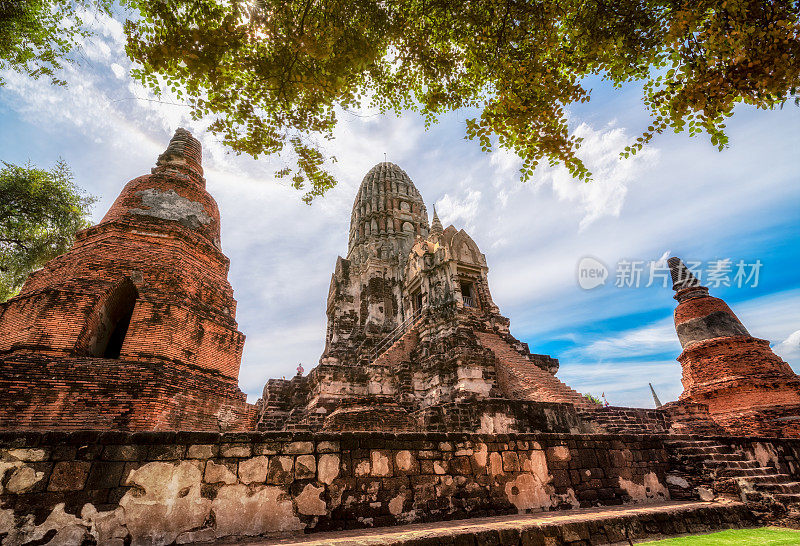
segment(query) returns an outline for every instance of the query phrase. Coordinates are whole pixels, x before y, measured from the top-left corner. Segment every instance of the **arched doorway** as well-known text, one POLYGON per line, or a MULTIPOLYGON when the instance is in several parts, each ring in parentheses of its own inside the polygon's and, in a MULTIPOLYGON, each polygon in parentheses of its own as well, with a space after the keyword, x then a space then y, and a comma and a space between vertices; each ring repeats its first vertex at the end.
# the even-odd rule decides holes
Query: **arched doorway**
POLYGON ((126 277, 104 295, 95 308, 78 340, 77 351, 83 355, 106 358, 119 358, 126 338, 138 296, 138 292, 132 281, 126 277))

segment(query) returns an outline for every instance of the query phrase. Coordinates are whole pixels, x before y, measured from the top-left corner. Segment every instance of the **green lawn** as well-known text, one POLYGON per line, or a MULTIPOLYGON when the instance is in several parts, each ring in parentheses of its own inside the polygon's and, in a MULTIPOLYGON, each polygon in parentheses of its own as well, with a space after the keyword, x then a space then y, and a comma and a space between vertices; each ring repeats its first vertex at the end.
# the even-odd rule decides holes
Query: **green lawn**
POLYGON ((728 530, 711 534, 682 537, 649 542, 642 544, 665 546, 709 546, 746 545, 795 546, 800 545, 800 531, 774 527, 766 527, 755 529, 744 529, 728 530))

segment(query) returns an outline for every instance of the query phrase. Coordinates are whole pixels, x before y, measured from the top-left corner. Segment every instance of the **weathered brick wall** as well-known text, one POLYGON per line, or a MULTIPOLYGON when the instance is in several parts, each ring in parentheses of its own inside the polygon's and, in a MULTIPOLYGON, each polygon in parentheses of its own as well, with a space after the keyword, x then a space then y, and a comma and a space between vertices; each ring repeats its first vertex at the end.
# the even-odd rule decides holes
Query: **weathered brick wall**
POLYGON ((122 430, 252 430, 255 425, 255 406, 246 403, 246 396, 238 388, 237 382, 222 375, 186 365, 142 362, 84 357, 67 359, 37 355, 19 355, 0 359, 0 430, 19 429, 72 430, 88 428, 122 430))
POLYGON ((669 425, 670 432, 674 434, 687 434, 697 436, 706 436, 721 435, 725 433, 724 429, 715 421, 711 418, 707 405, 693 402, 689 400, 678 400, 662 405, 658 411, 663 412, 669 425))
POLYGON ((77 233, 72 248, 29 276, 17 297, 0 304, 0 393, 0 428, 44 427, 49 429, 104 428, 131 430, 253 430, 254 408, 247 405, 237 383, 244 338, 235 321, 236 303, 227 276, 229 261, 221 251, 219 210, 202 177, 200 143, 180 128, 151 173, 128 182, 100 224, 77 233))
POLYGON ((47 263, 45 267, 30 276, 21 294, 0 306, 0 353, 19 351, 47 352, 69 356, 87 354, 81 347, 81 339, 87 334, 106 298, 121 280, 132 277, 139 295, 121 353, 133 360, 171 360, 215 370, 235 379, 238 375, 244 336, 236 330, 235 301, 226 276, 228 261, 219 250, 203 238, 178 225, 160 224, 147 225, 149 218, 99 225, 79 233, 76 243, 70 252, 47 263))
POLYGON ((797 387, 800 380, 788 364, 772 352, 768 341, 747 336, 717 338, 696 342, 684 350, 678 358, 683 368, 684 397, 708 397, 701 403, 707 403, 712 413, 718 413, 729 408, 767 406, 771 404, 798 403, 800 392, 797 387), (759 380, 774 383, 773 389, 764 389, 759 380), (734 384, 734 392, 726 393, 730 383, 741 381, 742 385, 734 384), (787 381, 793 384, 794 388, 783 386, 787 381))
POLYGON ((413 413, 423 430, 440 432, 453 431, 472 431, 484 433, 520 433, 543 432, 563 433, 596 432, 592 427, 581 419, 572 405, 563 403, 531 402, 498 398, 493 398, 441 404, 419 410, 413 413))
POLYGON ((715 416, 715 420, 724 427, 727 432, 739 436, 762 436, 766 435, 780 437, 789 437, 800 438, 800 404, 779 406, 767 408, 745 409, 715 416))
POLYGON ((4 545, 55 538, 77 544, 88 534, 101 544, 179 543, 221 537, 387 525, 543 510, 664 500, 665 494, 666 453, 659 437, 550 434, 501 435, 350 433, 132 433, 87 431, 68 433, 0 432, 0 536, 5 535, 4 545))
POLYGON ((685 389, 680 399, 706 404, 713 419, 732 435, 786 436, 800 437, 800 420, 796 420, 800 403, 800 377, 795 374, 786 362, 772 352, 767 341, 745 336, 737 336, 707 340, 695 343, 683 351, 678 358, 683 368, 682 381, 685 389))

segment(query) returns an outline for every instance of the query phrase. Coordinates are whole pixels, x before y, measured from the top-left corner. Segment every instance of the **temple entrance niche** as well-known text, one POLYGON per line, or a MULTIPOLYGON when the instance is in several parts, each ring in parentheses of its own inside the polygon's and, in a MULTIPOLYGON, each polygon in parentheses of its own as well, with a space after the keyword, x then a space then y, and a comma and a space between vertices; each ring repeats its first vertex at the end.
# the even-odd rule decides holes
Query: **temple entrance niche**
POLYGON ((126 277, 108 292, 99 303, 90 317, 84 330, 79 339, 77 348, 79 353, 89 356, 115 359, 119 358, 128 331, 138 295, 138 291, 132 281, 126 277))
POLYGON ((423 296, 420 290, 413 292, 411 297, 412 299, 412 306, 415 313, 422 309, 423 305, 423 296))
POLYGON ((474 285, 474 283, 468 280, 460 280, 460 289, 464 305, 471 308, 478 308, 477 301, 474 285))

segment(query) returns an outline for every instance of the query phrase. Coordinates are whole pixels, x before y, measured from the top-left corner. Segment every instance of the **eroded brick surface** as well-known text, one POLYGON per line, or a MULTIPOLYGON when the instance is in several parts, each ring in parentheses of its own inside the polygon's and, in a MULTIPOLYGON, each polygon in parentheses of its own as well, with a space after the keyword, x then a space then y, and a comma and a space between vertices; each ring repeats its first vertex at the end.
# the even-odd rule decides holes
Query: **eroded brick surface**
POLYGON ((29 276, 19 295, 0 306, 0 390, 8 395, 0 397, 0 428, 50 428, 54 429, 109 428, 127 430, 168 429, 223 430, 251 428, 254 413, 237 384, 244 337, 237 329, 233 292, 227 280, 228 261, 219 248, 220 219, 217 205, 205 189, 198 142, 185 131, 179 130, 151 173, 128 182, 100 224, 78 233, 72 249, 29 276))

